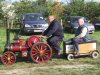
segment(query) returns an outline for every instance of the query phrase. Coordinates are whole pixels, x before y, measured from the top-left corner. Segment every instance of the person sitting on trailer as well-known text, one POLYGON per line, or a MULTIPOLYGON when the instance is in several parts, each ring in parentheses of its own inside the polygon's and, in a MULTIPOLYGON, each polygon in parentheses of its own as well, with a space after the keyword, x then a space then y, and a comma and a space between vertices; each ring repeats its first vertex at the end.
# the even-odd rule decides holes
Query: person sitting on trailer
POLYGON ((82 17, 80 18, 79 18, 78 22, 79 26, 76 32, 75 36, 76 37, 72 39, 72 41, 75 46, 76 54, 79 55, 79 48, 78 44, 81 43, 89 41, 89 37, 88 28, 85 24, 84 22, 84 18, 82 17))
POLYGON ((47 40, 48 44, 55 50, 56 50, 57 54, 57 56, 61 54, 60 51, 61 53, 61 49, 59 45, 58 44, 59 42, 63 40, 64 35, 62 26, 61 25, 55 18, 53 15, 50 15, 48 18, 48 19, 50 23, 48 28, 44 31, 42 35, 48 37, 47 40))

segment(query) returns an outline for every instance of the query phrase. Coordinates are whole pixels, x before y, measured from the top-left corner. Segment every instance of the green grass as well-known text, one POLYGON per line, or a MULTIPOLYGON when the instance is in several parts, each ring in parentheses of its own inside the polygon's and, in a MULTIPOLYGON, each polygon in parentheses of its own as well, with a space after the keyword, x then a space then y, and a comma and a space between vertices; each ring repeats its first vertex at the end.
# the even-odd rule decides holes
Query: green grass
MULTIPOLYGON (((91 69, 82 69, 84 70, 77 69, 79 70, 75 69, 77 70, 73 69, 58 69, 60 68, 56 69, 52 69, 42 70, 38 69, 34 72, 35 73, 31 72, 28 74, 23 74, 26 75, 62 75, 60 74, 65 75, 99 75, 100 73, 100 56, 98 59, 94 59, 87 57, 83 58, 78 58, 72 61, 69 61, 66 59, 61 58, 63 59, 53 59, 46 63, 40 64, 30 63, 32 62, 26 61, 16 62, 14 65, 6 66, 2 64, 0 64, 0 70, 5 69, 7 70, 12 69, 26 68, 37 67, 51 66, 56 65, 68 65, 83 64, 91 64, 95 65, 95 68, 91 69)), ((0 27, 0 53, 1 55, 4 50, 4 47, 6 43, 6 31, 4 27, 0 27)), ((90 34, 90 36, 92 39, 96 39, 98 41, 99 53, 100 51, 100 31, 96 31, 94 34, 90 34)), ((74 36, 73 34, 65 33, 64 41, 65 40, 67 40, 74 37, 74 36)), ((11 42, 13 38, 13 35, 15 34, 11 33, 11 42)), ((63 47, 62 45, 61 47, 63 47)))
MULTIPOLYGON (((93 70, 95 69, 89 70, 90 69, 79 70, 75 69, 77 70, 73 69, 68 70, 70 69, 52 69, 42 70, 38 69, 34 72, 36 73, 31 72, 28 74, 25 75, 98 75, 100 74, 100 71, 98 70, 93 70)), ((22 74, 24 75, 26 74, 22 74)))

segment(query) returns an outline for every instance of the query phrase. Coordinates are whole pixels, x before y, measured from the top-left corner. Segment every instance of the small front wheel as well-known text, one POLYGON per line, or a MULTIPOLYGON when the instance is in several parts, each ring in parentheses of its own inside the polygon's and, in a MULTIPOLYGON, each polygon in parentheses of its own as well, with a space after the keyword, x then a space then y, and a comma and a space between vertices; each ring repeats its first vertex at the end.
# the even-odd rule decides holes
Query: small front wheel
POLYGON ((68 60, 74 60, 74 55, 72 54, 68 54, 67 57, 68 60))
POLYGON ((99 52, 97 51, 93 51, 91 55, 91 57, 95 59, 99 57, 99 52))
POLYGON ((1 58, 2 63, 6 65, 11 65, 15 63, 16 61, 16 56, 12 51, 9 51, 5 52, 1 58))

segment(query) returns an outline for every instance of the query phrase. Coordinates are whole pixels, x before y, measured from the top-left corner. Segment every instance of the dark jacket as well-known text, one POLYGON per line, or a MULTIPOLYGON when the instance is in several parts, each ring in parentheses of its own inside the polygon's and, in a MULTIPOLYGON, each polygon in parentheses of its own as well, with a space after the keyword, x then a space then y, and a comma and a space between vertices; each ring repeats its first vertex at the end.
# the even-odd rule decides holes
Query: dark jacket
MULTIPOLYGON (((88 30, 87 26, 83 25, 82 27, 79 26, 76 32, 75 36, 77 36, 81 34, 84 27, 85 29, 85 26, 88 30)), ((89 33, 87 32, 85 36, 82 38, 85 42, 89 40, 89 33)))
POLYGON ((58 21, 55 20, 51 23, 50 23, 49 27, 44 31, 43 35, 48 37, 53 36, 57 36, 63 38, 64 36, 63 29, 61 25, 58 21))

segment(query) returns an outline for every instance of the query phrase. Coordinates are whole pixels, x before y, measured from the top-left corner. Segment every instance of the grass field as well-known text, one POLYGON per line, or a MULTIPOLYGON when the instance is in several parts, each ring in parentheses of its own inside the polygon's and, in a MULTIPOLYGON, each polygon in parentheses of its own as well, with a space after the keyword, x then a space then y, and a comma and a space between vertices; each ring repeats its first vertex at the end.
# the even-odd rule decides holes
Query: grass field
MULTIPOLYGON (((40 64, 36 64, 29 61, 25 59, 17 61, 14 65, 9 65, 11 66, 4 65, 0 63, 0 75, 7 75, 11 73, 9 73, 5 74, 1 73, 9 70, 12 70, 25 69, 26 72, 21 73, 19 74, 15 73, 12 75, 100 75, 100 57, 97 59, 93 59, 89 57, 83 57, 85 58, 81 57, 83 58, 78 58, 72 61, 68 61, 67 59, 60 58, 62 59, 53 59, 46 63, 40 64), (65 67, 69 66, 67 65, 73 66, 78 65, 85 65, 83 64, 92 65, 94 66, 92 68, 85 66, 84 68, 78 67, 76 66, 76 68, 63 68, 62 66, 57 68, 54 68, 55 64, 56 66, 65 65, 65 67), (47 68, 39 68, 41 67, 49 67, 47 68), (34 70, 32 69, 30 68, 34 68, 34 70), (3 71, 4 70, 6 71, 3 71)), ((6 43, 6 31, 4 27, 0 27, 0 52, 1 56, 4 49, 4 47, 6 43)), ((94 34, 90 34, 90 36, 92 39, 96 39, 98 42, 99 52, 100 50, 100 31, 96 31, 94 34)), ((65 33, 64 41, 65 40, 67 40, 75 36, 73 34, 65 33)), ((11 41, 12 41, 14 33, 11 33, 11 41)))

